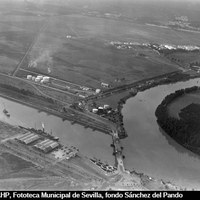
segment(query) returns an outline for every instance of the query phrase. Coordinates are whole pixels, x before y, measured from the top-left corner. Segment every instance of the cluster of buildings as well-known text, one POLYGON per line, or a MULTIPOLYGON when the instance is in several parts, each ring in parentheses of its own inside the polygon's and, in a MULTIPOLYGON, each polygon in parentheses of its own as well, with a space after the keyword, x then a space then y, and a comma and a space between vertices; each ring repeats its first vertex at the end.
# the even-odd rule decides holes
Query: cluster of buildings
POLYGON ((108 105, 102 105, 104 106, 100 106, 96 108, 93 108, 92 111, 93 113, 101 115, 106 114, 108 114, 112 112, 112 108, 108 105))
POLYGON ((155 50, 184 50, 189 51, 200 50, 200 47, 199 46, 187 45, 179 45, 163 44, 154 44, 146 43, 130 42, 125 42, 113 41, 109 43, 114 46, 118 49, 130 49, 134 47, 135 46, 144 46, 149 47, 155 50))
POLYGON ((187 16, 179 16, 174 18, 178 21, 188 22, 189 20, 187 16))
POLYGON ((35 133, 29 132, 27 133, 26 133, 16 138, 17 141, 26 145, 32 144, 34 148, 43 152, 44 153, 49 153, 58 148, 61 146, 57 141, 52 140, 44 138, 37 134, 35 133))
POLYGON ((192 26, 190 22, 189 21, 188 17, 186 16, 178 16, 180 17, 175 17, 175 20, 171 21, 170 21, 166 24, 171 27, 178 28, 193 30, 199 31, 200 29, 200 28, 192 26))
POLYGON ((38 83, 43 83, 41 84, 45 83, 49 83, 50 81, 50 77, 41 75, 35 76, 31 75, 27 75, 27 79, 30 80, 31 80, 38 83))
POLYGON ((57 159, 69 159, 76 156, 79 151, 79 149, 73 146, 69 147, 65 146, 63 146, 56 140, 47 137, 43 137, 45 136, 41 134, 41 135, 34 132, 29 131, 29 132, 23 134, 16 138, 15 139, 19 142, 26 145, 29 145, 35 149, 45 154, 52 153, 55 157, 57 159))
POLYGON ((152 47, 151 48, 159 51, 160 50, 182 50, 189 51, 200 50, 200 47, 199 46, 185 45, 178 45, 164 44, 158 45, 160 44, 149 44, 148 46, 152 47))
POLYGON ((133 46, 138 46, 143 45, 137 42, 125 42, 115 41, 111 41, 109 44, 117 48, 118 49, 131 49, 135 47, 133 46))
POLYGON ((89 88, 84 86, 80 86, 80 90, 81 89, 84 91, 88 91, 92 89, 89 88))
POLYGON ((190 65, 190 68, 198 73, 200 73, 200 66, 196 65, 190 65))

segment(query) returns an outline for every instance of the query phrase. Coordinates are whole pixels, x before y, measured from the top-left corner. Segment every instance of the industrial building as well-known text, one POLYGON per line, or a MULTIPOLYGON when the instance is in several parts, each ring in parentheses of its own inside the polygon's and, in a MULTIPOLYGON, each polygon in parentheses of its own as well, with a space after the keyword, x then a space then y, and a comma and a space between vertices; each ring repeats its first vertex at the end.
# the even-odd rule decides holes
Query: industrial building
POLYGON ((107 83, 102 82, 101 85, 102 87, 107 88, 109 87, 109 84, 107 83))
POLYGON ((47 153, 51 151, 60 146, 60 145, 59 143, 49 139, 46 139, 34 145, 34 147, 44 152, 45 153, 47 153))
POLYGON ((95 90, 96 94, 100 93, 102 91, 99 89, 97 89, 95 90))
POLYGON ((98 109, 97 108, 93 108, 92 111, 94 113, 98 113, 98 109))
POLYGON ((41 75, 37 75, 37 77, 31 75, 27 75, 27 79, 30 80, 40 83, 49 83, 50 79, 50 77, 41 75))
POLYGON ((25 134, 24 134, 21 136, 17 138, 16 139, 21 142, 28 145, 29 144, 38 140, 40 137, 39 135, 29 132, 25 134))
POLYGON ((108 105, 103 105, 105 106, 100 106, 97 108, 93 108, 92 111, 93 113, 100 114, 107 114, 111 112, 108 112, 112 110, 112 108, 108 105))

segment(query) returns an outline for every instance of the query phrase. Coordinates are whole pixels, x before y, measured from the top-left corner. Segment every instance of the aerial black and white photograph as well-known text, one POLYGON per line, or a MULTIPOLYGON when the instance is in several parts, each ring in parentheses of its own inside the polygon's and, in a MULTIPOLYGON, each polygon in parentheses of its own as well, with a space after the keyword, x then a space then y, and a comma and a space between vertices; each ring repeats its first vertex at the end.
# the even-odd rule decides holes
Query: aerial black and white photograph
MULTIPOLYGON (((200 191, 200 0, 0 0, 0 191, 90 191, 90 193, 82 193, 82 198, 102 198, 101 194, 94 191, 128 191, 122 197, 129 198, 138 198, 143 196, 134 196, 134 191, 200 191)), ((166 192, 162 197, 171 198, 175 194, 177 198, 181 198, 179 193, 170 194, 166 192)), ((113 195, 106 193, 108 198, 113 195)))

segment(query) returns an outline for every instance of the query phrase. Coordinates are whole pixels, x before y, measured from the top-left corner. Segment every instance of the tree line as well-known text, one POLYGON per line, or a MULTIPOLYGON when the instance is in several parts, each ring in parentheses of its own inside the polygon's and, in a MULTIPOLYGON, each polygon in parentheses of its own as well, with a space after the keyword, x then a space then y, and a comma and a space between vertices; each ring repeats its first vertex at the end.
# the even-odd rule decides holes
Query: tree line
POLYGON ((166 96, 165 98, 157 108, 155 112, 159 126, 169 135, 179 143, 191 150, 197 152, 197 150, 200 145, 200 104, 191 104, 182 109, 179 115, 180 117, 179 119, 171 116, 170 115, 168 111, 168 105, 174 101, 177 97, 180 97, 187 93, 193 92, 199 90, 200 88, 196 86, 193 87, 179 90, 175 92, 166 96))

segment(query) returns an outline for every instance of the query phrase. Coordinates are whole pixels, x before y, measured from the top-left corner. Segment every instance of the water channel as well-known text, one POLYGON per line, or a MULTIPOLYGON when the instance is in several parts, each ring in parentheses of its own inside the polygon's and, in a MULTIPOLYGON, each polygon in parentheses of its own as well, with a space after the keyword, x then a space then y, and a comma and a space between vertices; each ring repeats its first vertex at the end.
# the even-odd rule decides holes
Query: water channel
MULTIPOLYGON (((122 144, 124 147, 124 152, 125 158, 124 162, 126 168, 130 170, 134 169, 139 172, 141 172, 156 178, 159 178, 173 182, 183 187, 196 188, 200 189, 200 157, 185 149, 175 142, 162 131, 157 124, 155 116, 155 109, 161 102, 165 96, 179 89, 189 87, 196 85, 200 85, 200 79, 194 79, 184 82, 180 82, 175 84, 163 85, 149 89, 143 92, 139 92, 135 97, 128 99, 122 110, 124 117, 124 123, 128 134, 127 138, 122 140, 122 144)), ((27 127, 32 127, 41 128, 41 122, 45 123, 45 129, 50 132, 52 130, 53 134, 59 137, 62 143, 77 146, 83 154, 89 157, 96 157, 111 164, 114 164, 114 158, 112 154, 111 141, 111 137, 102 133, 88 129, 76 124, 74 125, 67 121, 63 121, 59 118, 20 104, 0 97, 0 109, 3 110, 5 106, 11 115, 9 119, 0 111, 0 120, 7 122, 14 125, 21 125, 27 127)))
POLYGON ((95 157, 104 161, 108 161, 109 164, 114 164, 115 162, 113 154, 113 149, 109 146, 112 142, 112 138, 104 133, 96 131, 92 131, 92 129, 86 129, 82 126, 77 124, 72 125, 69 121, 64 121, 60 118, 52 115, 48 115, 47 113, 38 111, 38 110, 6 99, 4 98, 0 98, 0 110, 2 110, 0 113, 0 120, 8 123, 14 125, 20 125, 26 127, 31 127, 39 129, 43 128, 42 127, 42 123, 44 123, 46 131, 50 133, 52 130, 52 134, 59 137, 62 144, 67 145, 72 145, 78 147, 81 153, 86 156, 91 157, 95 157), (7 118, 2 111, 5 107, 8 110, 11 116, 7 118))
POLYGON ((199 79, 195 79, 185 82, 181 82, 174 84, 157 86, 143 92, 139 92, 135 97, 128 99, 122 110, 125 127, 128 133, 128 138, 121 141, 124 147, 125 163, 126 168, 130 170, 134 169, 139 172, 158 178, 170 181, 184 187, 200 189, 200 157, 187 150, 178 144, 162 131, 157 124, 155 114, 156 107, 161 103, 165 96, 179 89, 190 87, 196 85, 200 86, 199 79))

